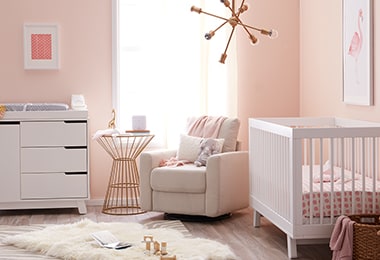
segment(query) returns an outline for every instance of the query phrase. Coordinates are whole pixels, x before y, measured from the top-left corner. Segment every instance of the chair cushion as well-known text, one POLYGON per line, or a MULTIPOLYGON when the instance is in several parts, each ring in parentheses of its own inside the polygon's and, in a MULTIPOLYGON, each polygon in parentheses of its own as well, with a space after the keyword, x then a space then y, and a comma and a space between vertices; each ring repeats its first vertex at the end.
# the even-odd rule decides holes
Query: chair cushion
POLYGON ((198 158, 200 150, 200 146, 203 139, 204 138, 192 136, 181 134, 180 137, 180 141, 177 155, 177 159, 180 160, 186 160, 190 162, 193 162, 198 158))
POLYGON ((159 167, 152 170, 151 179, 151 186, 154 191, 170 192, 193 193, 205 193, 206 187, 206 167, 197 167, 192 164, 185 164, 184 166, 174 167, 159 167))
POLYGON ((224 142, 222 152, 231 152, 236 151, 236 146, 240 125, 240 120, 237 118, 227 118, 223 123, 221 126, 219 133, 218 138, 224 139, 224 142))

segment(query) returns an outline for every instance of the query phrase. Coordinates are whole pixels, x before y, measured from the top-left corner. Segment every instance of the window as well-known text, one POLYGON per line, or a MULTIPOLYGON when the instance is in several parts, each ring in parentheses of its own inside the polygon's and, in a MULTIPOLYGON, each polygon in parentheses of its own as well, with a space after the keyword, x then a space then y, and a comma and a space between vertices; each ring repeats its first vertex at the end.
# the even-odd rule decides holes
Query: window
MULTIPOLYGON (((234 46, 229 46, 228 61, 225 65, 217 62, 224 50, 227 38, 223 32, 219 32, 211 41, 206 41, 203 37, 204 33, 219 26, 212 18, 209 22, 205 17, 189 11, 192 5, 204 6, 206 1, 189 1, 147 0, 143 1, 133 0, 113 0, 113 103, 118 115, 117 122, 118 127, 122 129, 130 129, 132 115, 147 115, 147 128, 155 135, 152 144, 159 147, 176 147, 179 137, 179 133, 183 132, 187 117, 201 115, 217 115, 236 116, 236 93, 234 81, 234 46)), ((219 9, 223 13, 226 9, 218 0, 207 8, 219 9)))

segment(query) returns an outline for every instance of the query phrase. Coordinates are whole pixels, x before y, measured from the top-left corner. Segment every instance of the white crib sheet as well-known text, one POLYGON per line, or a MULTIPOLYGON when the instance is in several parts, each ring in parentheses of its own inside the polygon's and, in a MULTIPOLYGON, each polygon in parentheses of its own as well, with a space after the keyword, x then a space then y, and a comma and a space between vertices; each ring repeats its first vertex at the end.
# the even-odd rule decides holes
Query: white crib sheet
POLYGON ((303 174, 302 178, 303 182, 302 208, 303 216, 307 217, 311 216, 320 217, 326 217, 331 216, 331 211, 333 216, 368 213, 380 213, 380 182, 368 177, 363 178, 363 176, 358 174, 352 176, 352 172, 347 170, 346 169, 342 175, 342 169, 338 167, 334 167, 334 177, 332 177, 327 174, 323 175, 325 177, 321 186, 320 170, 320 166, 316 164, 313 168, 313 179, 310 180, 310 166, 303 166, 303 174))

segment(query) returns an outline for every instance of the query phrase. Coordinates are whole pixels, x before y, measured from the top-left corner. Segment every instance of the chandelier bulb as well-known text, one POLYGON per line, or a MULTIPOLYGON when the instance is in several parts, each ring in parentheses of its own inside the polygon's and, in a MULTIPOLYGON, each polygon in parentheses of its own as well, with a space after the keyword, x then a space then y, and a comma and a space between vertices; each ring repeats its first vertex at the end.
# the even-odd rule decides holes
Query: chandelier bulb
POLYGON ((278 37, 278 33, 277 31, 273 29, 268 31, 268 30, 261 29, 261 31, 260 29, 261 34, 268 36, 270 39, 274 39, 278 37))
POLYGON ((274 39, 278 38, 278 31, 273 29, 271 31, 270 29, 269 35, 268 35, 270 39, 274 39))
POLYGON ((240 8, 239 9, 240 14, 241 14, 248 10, 249 8, 250 7, 246 4, 245 4, 240 8))
POLYGON ((211 32, 206 33, 204 37, 205 37, 206 40, 210 40, 215 34, 215 32, 213 31, 209 31, 211 32))
POLYGON ((250 37, 249 35, 251 45, 255 46, 256 45, 260 42, 259 41, 255 36, 251 34, 250 37))
POLYGON ((221 4, 222 3, 226 6, 224 7, 229 7, 230 5, 230 1, 228 0, 221 0, 221 4))

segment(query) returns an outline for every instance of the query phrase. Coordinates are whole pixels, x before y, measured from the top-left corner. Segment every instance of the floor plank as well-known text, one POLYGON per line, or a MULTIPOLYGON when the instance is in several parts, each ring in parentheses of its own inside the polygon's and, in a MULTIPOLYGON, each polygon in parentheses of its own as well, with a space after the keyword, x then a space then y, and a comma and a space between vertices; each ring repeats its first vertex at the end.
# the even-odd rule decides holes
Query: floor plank
MULTIPOLYGON (((250 207, 233 213, 231 217, 221 220, 213 222, 184 222, 184 224, 193 236, 212 239, 229 245, 236 255, 243 260, 278 260, 287 259, 286 236, 284 233, 263 217, 261 221, 261 227, 257 228, 253 227, 253 211, 250 207)), ((148 212, 143 214, 123 216, 108 215, 101 213, 101 206, 87 206, 87 215, 79 215, 77 209, 47 209, 25 210, 0 210, 0 225, 19 225, 42 224, 61 224, 72 223, 80 220, 86 218, 96 222, 132 222, 145 223, 151 221, 164 219, 164 214, 156 212, 148 212)), ((298 259, 303 260, 308 260, 313 259, 318 260, 331 259, 331 253, 327 244, 319 245, 298 245, 298 259)))

